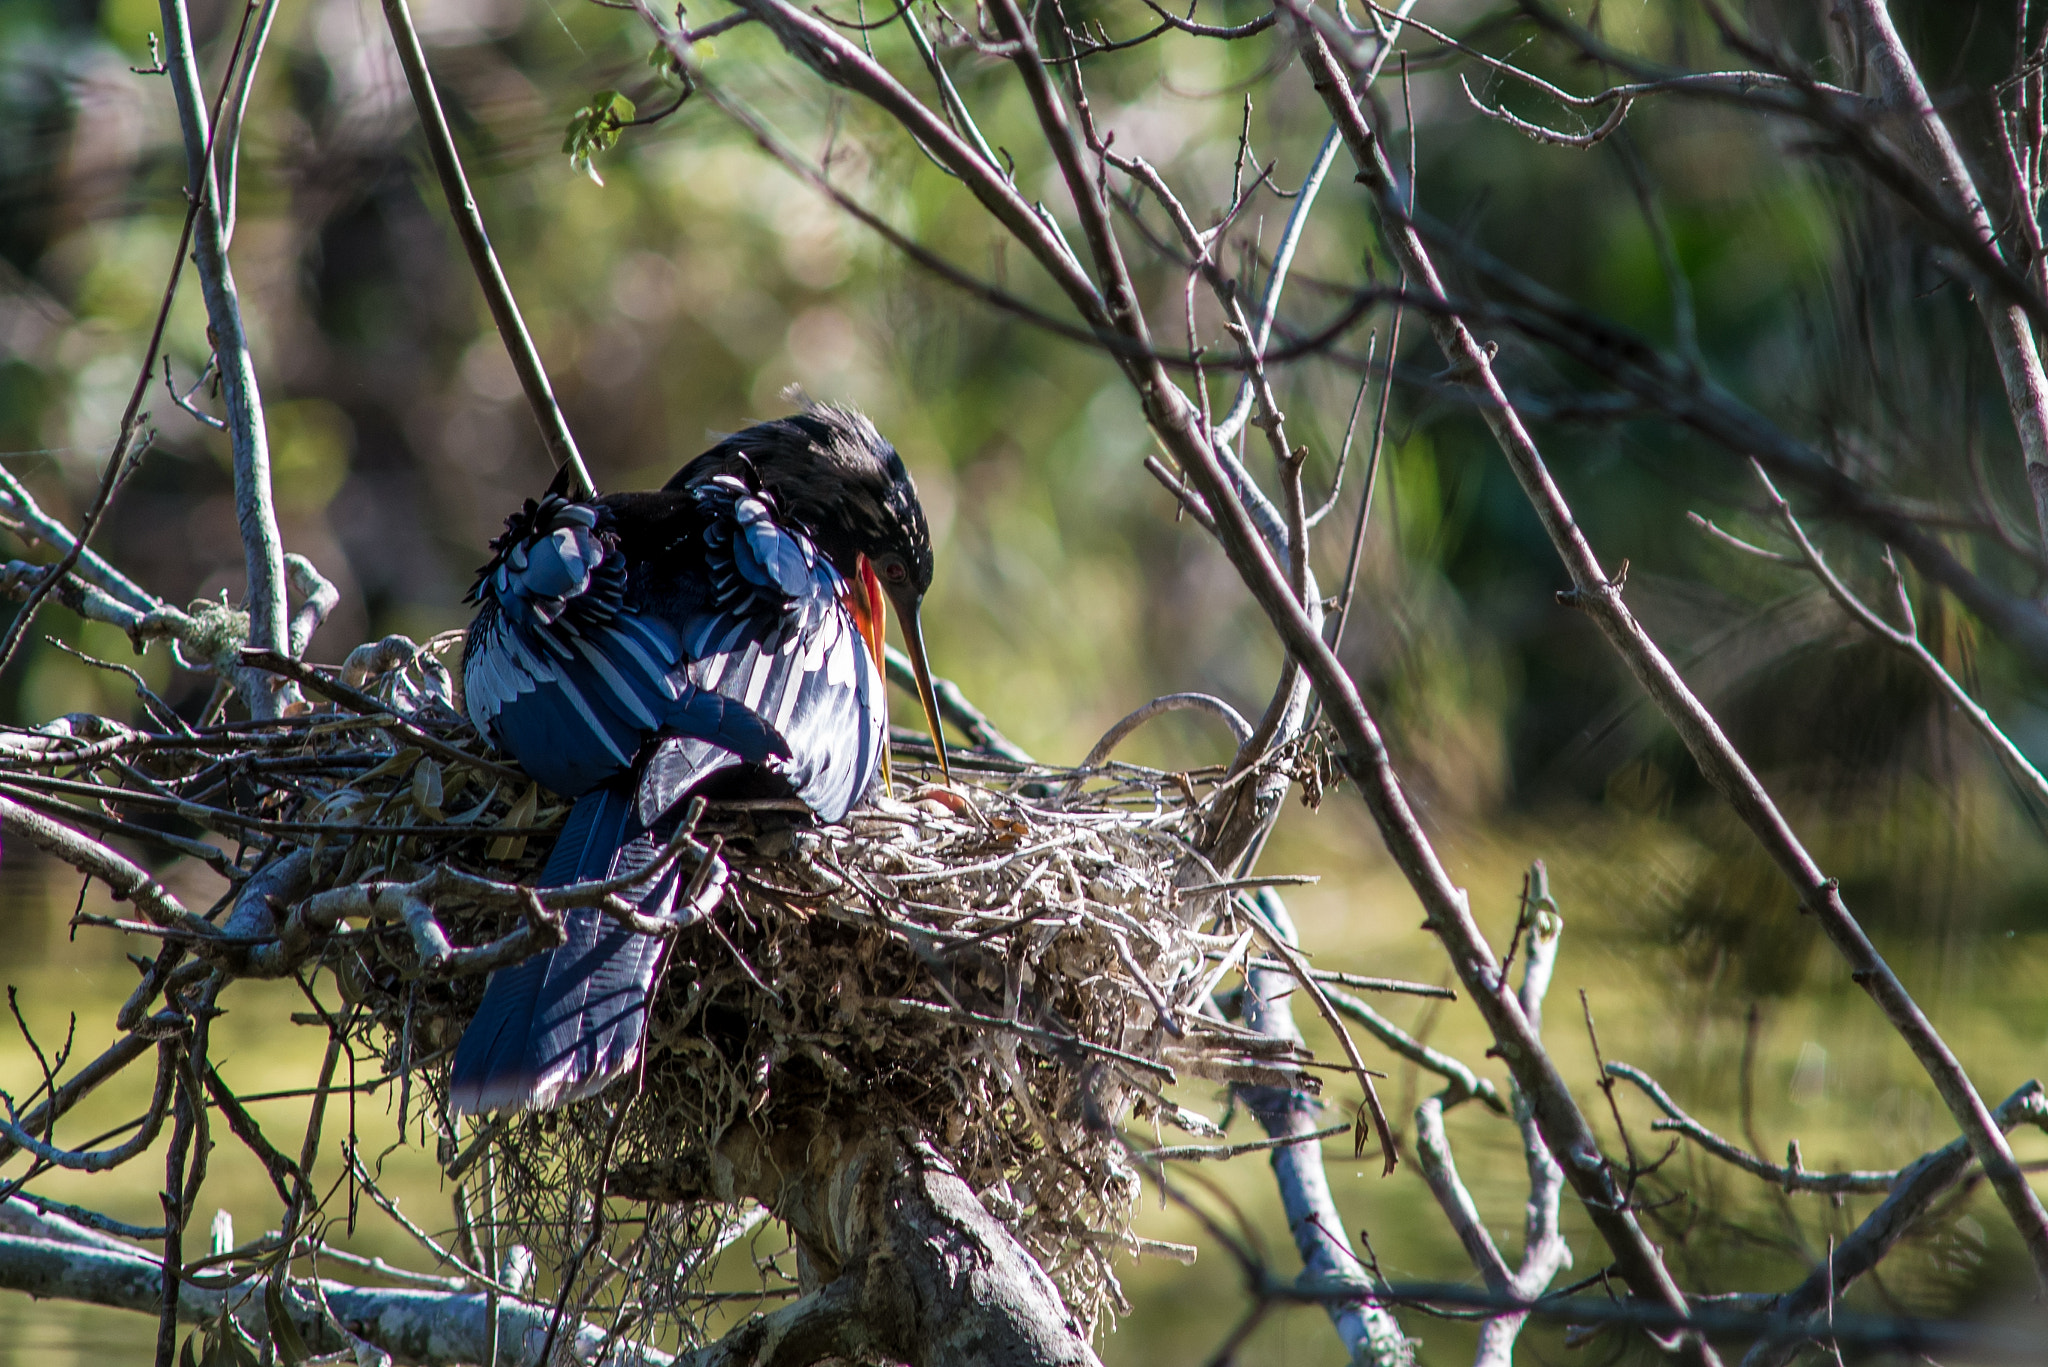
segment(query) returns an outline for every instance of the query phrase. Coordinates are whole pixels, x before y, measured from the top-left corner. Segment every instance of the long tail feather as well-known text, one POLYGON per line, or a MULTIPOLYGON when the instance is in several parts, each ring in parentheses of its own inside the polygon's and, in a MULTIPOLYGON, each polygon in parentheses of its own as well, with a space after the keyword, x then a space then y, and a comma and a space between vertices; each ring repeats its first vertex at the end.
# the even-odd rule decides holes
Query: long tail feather
MULTIPOLYGON (((478 1012, 457 1047, 450 1077, 450 1105, 458 1113, 553 1107, 592 1095, 636 1065, 644 1041, 647 1007, 665 942, 625 931, 598 910, 575 910, 564 914, 564 945, 493 974, 478 1012)), ((633 819, 633 785, 621 781, 587 793, 576 803, 539 882, 547 888, 619 876, 651 864, 673 827, 648 831, 633 819)), ((644 913, 668 916, 682 871, 672 866, 652 887, 634 890, 644 913)))

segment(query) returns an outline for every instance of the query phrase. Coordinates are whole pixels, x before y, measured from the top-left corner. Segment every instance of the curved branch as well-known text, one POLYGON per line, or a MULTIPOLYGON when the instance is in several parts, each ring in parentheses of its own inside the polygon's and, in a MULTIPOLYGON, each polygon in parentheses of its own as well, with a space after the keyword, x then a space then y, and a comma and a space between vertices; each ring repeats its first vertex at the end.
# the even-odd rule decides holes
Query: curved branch
POLYGON ((1473 91, 1468 80, 1461 77, 1461 86, 1471 106, 1484 116, 1504 124, 1527 136, 1552 145, 1583 149, 1592 147, 1604 141, 1619 128, 1630 112, 1636 97, 1633 92, 1620 95, 1613 108, 1601 123, 1587 133, 1571 134, 1560 132, 1521 118, 1502 106, 1489 106, 1473 91))
MULTIPOLYGON (((1959 1138, 1901 1170, 1890 1194, 1834 1251, 1828 1262, 1815 1269, 1798 1288, 1775 1299, 1769 1308, 1785 1318, 1813 1317, 1828 1309, 1855 1280, 1873 1268, 1931 1205, 1963 1178, 1973 1161, 1969 1141, 1959 1138)), ((1994 1111, 1994 1122, 2004 1131, 2023 1123, 2048 1128, 2048 1096, 2038 1081, 2029 1081, 1994 1111)), ((1761 1339, 1743 1359, 1742 1367, 1786 1367, 1807 1341, 1803 1336, 1774 1336, 1761 1339)))
POLYGON ((1796 1166, 1780 1167, 1769 1163, 1718 1136, 1682 1110, 1659 1083, 1640 1070, 1623 1062, 1610 1062, 1604 1070, 1611 1076, 1625 1078, 1637 1086, 1667 1117, 1652 1124, 1654 1129, 1681 1132, 1709 1153, 1788 1192, 1799 1191, 1833 1193, 1888 1191, 1900 1176, 1898 1170, 1813 1173, 1796 1166))
POLYGON ((340 601, 340 591, 304 556, 292 552, 283 558, 292 589, 299 595, 301 602, 290 623, 288 651, 292 658, 302 658, 312 637, 340 601))
MULTIPOLYGON (((52 1098, 46 1100, 21 1118, 21 1128, 30 1131, 45 1131, 80 1101, 107 1080, 122 1071, 149 1049, 165 1031, 177 1027, 178 1019, 167 1014, 152 1023, 148 1031, 130 1031, 58 1088, 52 1098)), ((0 1136, 0 1162, 5 1162, 19 1151, 18 1147, 4 1136, 0 1136)))
POLYGON ((45 1163, 71 1171, 90 1173, 108 1171, 125 1163, 144 1152, 155 1141, 167 1113, 176 1075, 176 1045, 167 1041, 159 1043, 159 1070, 151 1103, 136 1131, 127 1141, 106 1150, 80 1151, 65 1149, 37 1139, 22 1128, 10 1097, 0 1092, 0 1103, 7 1108, 8 1118, 0 1120, 0 1134, 18 1151, 27 1151, 45 1163))
POLYGON ((1182 692, 1159 697, 1134 710, 1109 728, 1091 749, 1078 767, 1083 770, 1093 769, 1103 763, 1119 744, 1143 724, 1157 717, 1173 711, 1202 711, 1218 718, 1229 728, 1237 745, 1242 746, 1252 739, 1253 727, 1231 704, 1210 695, 1192 692, 1182 692))

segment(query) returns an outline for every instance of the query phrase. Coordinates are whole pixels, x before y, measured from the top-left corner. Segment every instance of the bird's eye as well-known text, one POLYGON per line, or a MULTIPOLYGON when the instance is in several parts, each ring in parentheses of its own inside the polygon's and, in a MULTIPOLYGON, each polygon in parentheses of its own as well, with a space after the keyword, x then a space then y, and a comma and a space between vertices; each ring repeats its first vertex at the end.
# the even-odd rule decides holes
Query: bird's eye
POLYGON ((901 584, 908 579, 908 570, 902 561, 892 559, 883 563, 881 567, 882 576, 889 582, 901 584))

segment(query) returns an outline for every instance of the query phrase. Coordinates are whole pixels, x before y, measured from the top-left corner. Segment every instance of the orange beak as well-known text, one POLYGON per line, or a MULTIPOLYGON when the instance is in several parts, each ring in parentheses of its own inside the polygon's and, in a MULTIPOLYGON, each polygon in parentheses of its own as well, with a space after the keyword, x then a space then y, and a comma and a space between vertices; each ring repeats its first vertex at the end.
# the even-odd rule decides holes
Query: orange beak
MULTIPOLYGON (((886 628, 886 604, 879 581, 867 557, 862 554, 858 560, 858 581, 848 589, 845 601, 868 648, 878 676, 884 673, 884 644, 886 628)), ((890 745, 886 720, 886 685, 882 700, 885 711, 885 728, 881 756, 885 793, 892 784, 890 745)))

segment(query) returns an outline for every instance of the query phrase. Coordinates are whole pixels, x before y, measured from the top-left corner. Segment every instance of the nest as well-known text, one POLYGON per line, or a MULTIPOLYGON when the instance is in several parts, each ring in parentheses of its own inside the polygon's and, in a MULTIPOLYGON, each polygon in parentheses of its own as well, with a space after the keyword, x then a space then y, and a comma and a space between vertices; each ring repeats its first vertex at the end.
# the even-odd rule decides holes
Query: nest
MULTIPOLYGON (((1139 1172, 1119 1127, 1132 1119, 1214 1136, 1215 1125, 1170 1100, 1165 1089, 1186 1078, 1315 1090, 1300 1047, 1231 1025, 1207 1005, 1225 974, 1242 966, 1254 940, 1251 919, 1197 849, 1204 825, 1234 788, 1120 764, 1080 773, 955 752, 953 789, 862 807, 843 826, 819 827, 776 803, 708 808, 696 828, 726 868, 726 895, 712 918, 675 934, 656 1001, 642 1078, 560 1111, 504 1116, 458 1135, 441 1104, 446 1060, 483 993, 482 973, 451 974, 415 916, 330 925, 312 952, 352 1009, 350 1032, 406 1080, 400 1119, 438 1142, 442 1166, 460 1182, 478 1262, 525 1245, 583 1313, 662 1341, 695 1341, 715 1255, 750 1221, 707 1183, 678 1192, 673 1178, 740 1126, 765 1135, 790 1127, 897 1125, 931 1141, 1053 1278, 1077 1319, 1092 1328, 1123 1305, 1110 1257, 1129 1248, 1139 1172), (593 1239, 592 1193, 609 1198, 593 1239)), ((282 833, 247 869, 310 848, 314 873, 299 908, 332 891, 456 870, 504 885, 532 879, 567 805, 487 759, 424 655, 399 668, 303 682, 339 700, 263 732, 260 756, 242 761, 230 804, 282 833), (378 716, 345 682, 364 684, 393 715, 378 716)), ((441 945, 480 946, 518 935, 525 916, 515 899, 453 892, 430 908, 441 945)), ((898 747, 898 790, 917 757, 898 747)))

